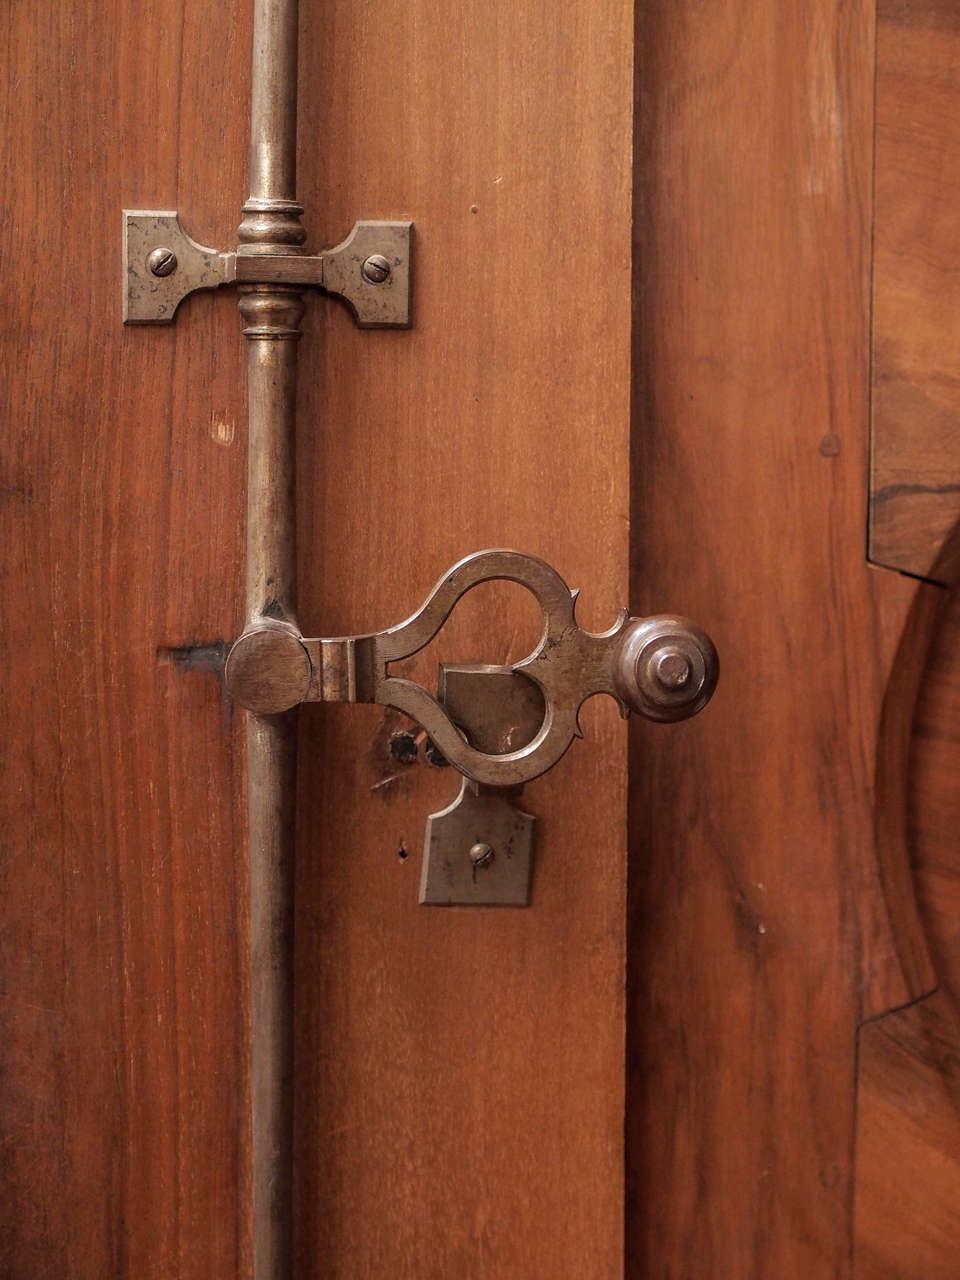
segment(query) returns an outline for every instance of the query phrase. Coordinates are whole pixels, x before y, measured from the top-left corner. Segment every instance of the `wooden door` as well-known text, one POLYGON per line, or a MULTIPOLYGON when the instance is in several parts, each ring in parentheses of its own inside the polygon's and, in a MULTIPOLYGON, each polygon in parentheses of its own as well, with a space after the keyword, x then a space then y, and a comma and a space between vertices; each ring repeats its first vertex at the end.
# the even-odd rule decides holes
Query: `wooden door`
MULTIPOLYGON (((713 705, 688 725, 624 727, 609 701, 584 707, 585 741, 524 796, 539 820, 532 904, 523 910, 425 909, 416 904, 424 818, 456 794, 451 770, 392 748, 408 723, 376 706, 301 710, 296 906, 295 1252, 297 1276, 515 1279, 954 1276, 956 1024, 945 988, 951 855, 950 750, 956 733, 951 592, 867 562, 876 12, 866 0, 806 4, 514 0, 508 4, 302 0, 299 182, 313 247, 339 240, 358 217, 411 217, 416 225, 415 326, 408 332, 361 332, 330 299, 311 298, 300 354, 298 469, 301 622, 307 634, 363 633, 403 619, 459 555, 501 544, 544 556, 581 592, 580 623, 605 628, 618 610, 687 612, 714 634, 724 669, 713 705)), ((243 348, 231 293, 194 295, 170 328, 124 330, 120 322, 120 208, 174 208, 201 242, 231 246, 246 191, 250 22, 248 4, 9 2, 4 13, 5 306, 0 489, 4 622, 0 1095, 0 1273, 15 1280, 249 1276, 251 1267, 243 719, 221 691, 222 655, 242 623, 243 348)), ((426 680, 437 660, 508 662, 533 646, 537 617, 520 590, 469 597, 414 672, 426 680)))

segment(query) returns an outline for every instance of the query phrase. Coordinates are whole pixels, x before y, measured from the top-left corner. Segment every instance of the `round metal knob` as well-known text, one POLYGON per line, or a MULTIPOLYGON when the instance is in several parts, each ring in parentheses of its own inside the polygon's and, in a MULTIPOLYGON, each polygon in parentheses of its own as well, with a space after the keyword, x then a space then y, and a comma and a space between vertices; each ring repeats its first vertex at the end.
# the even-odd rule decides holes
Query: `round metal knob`
POLYGON ((614 670, 615 683, 618 694, 631 710, 657 721, 674 722, 693 716, 705 706, 715 689, 719 667, 716 649, 708 636, 689 619, 671 615, 659 615, 633 621, 623 633, 614 670))

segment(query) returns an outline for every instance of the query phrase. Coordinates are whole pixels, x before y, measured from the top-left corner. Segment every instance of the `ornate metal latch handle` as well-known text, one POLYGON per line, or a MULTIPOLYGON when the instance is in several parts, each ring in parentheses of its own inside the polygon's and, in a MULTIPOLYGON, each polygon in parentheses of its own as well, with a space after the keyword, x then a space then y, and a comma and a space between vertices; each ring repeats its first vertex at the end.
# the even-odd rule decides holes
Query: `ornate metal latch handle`
POLYGON ((668 615, 633 619, 624 609, 610 630, 597 635, 580 629, 575 619, 575 593, 545 561, 508 550, 483 550, 462 559, 441 578, 423 605, 406 621, 380 632, 362 636, 326 639, 303 637, 291 624, 260 619, 235 642, 226 661, 226 683, 235 700, 260 715, 277 714, 306 701, 372 702, 392 706, 420 723, 449 762, 471 781, 490 787, 513 787, 533 780, 557 764, 579 732, 578 715, 582 703, 593 694, 606 693, 618 700, 623 716, 633 711, 658 721, 677 721, 696 714, 707 703, 717 682, 717 654, 708 636, 688 620, 668 615), (417 653, 435 637, 459 599, 477 585, 497 578, 519 583, 532 593, 543 611, 543 634, 534 652, 511 669, 536 683, 543 697, 544 719, 532 740, 518 749, 491 755, 468 742, 439 700, 413 681, 389 674, 389 664, 417 653))

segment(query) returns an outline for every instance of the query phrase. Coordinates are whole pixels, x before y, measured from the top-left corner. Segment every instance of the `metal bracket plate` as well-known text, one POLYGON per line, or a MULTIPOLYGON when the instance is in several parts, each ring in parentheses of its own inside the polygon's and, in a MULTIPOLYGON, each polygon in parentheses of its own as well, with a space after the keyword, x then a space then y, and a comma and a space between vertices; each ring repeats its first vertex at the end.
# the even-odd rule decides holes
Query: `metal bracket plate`
POLYGON ((224 254, 196 243, 182 228, 176 211, 123 211, 123 319, 125 324, 155 324, 172 322, 177 306, 190 293, 200 289, 215 288, 234 279, 236 254, 224 254), (152 254, 157 254, 159 274, 150 265, 152 254), (161 250, 166 250, 173 260, 159 258, 161 250))
POLYGON ((428 817, 419 900, 422 905, 503 905, 526 906, 529 900, 535 818, 508 802, 501 789, 481 786, 463 777, 459 795, 450 806, 428 817))
POLYGON ((328 293, 342 298, 352 310, 359 327, 407 327, 411 322, 410 311, 413 222, 358 221, 344 242, 320 254, 323 266, 322 288, 328 293), (384 257, 390 270, 384 280, 369 281, 364 273, 364 263, 374 257, 384 257))
MULTIPOLYGON (((444 809, 429 816, 426 829, 420 895, 422 905, 527 906, 529 898, 536 819, 515 804, 522 787, 487 787, 464 778, 457 798, 444 809)), ((474 747, 499 754, 525 746, 537 733, 545 715, 544 697, 536 682, 508 667, 441 663, 437 698, 474 747)))
POLYGON ((123 319, 126 324, 159 324, 172 322, 179 303, 192 292, 232 283, 243 285, 271 284, 316 287, 343 300, 351 309, 359 328, 409 327, 411 311, 412 223, 408 221, 358 221, 342 243, 317 255, 285 253, 222 252, 199 244, 184 231, 176 211, 123 211, 123 319))

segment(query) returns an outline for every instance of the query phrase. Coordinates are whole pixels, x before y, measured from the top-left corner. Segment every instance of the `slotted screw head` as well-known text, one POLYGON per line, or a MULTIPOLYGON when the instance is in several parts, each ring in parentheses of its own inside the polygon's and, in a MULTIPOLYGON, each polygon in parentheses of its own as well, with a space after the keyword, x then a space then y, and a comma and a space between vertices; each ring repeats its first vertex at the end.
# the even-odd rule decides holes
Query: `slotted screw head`
POLYGON ((488 844, 481 842, 477 842, 471 847, 469 855, 471 860, 475 867, 482 867, 487 865, 493 860, 494 854, 493 848, 488 844))
POLYGON ((372 254, 364 261, 361 268, 362 275, 367 282, 377 284, 385 282, 390 275, 391 267, 387 258, 382 254, 372 254))
POLYGON ((174 272, 178 264, 176 255, 173 251, 166 247, 161 246, 154 249, 147 257, 147 265, 152 274, 160 278, 169 276, 174 272))

